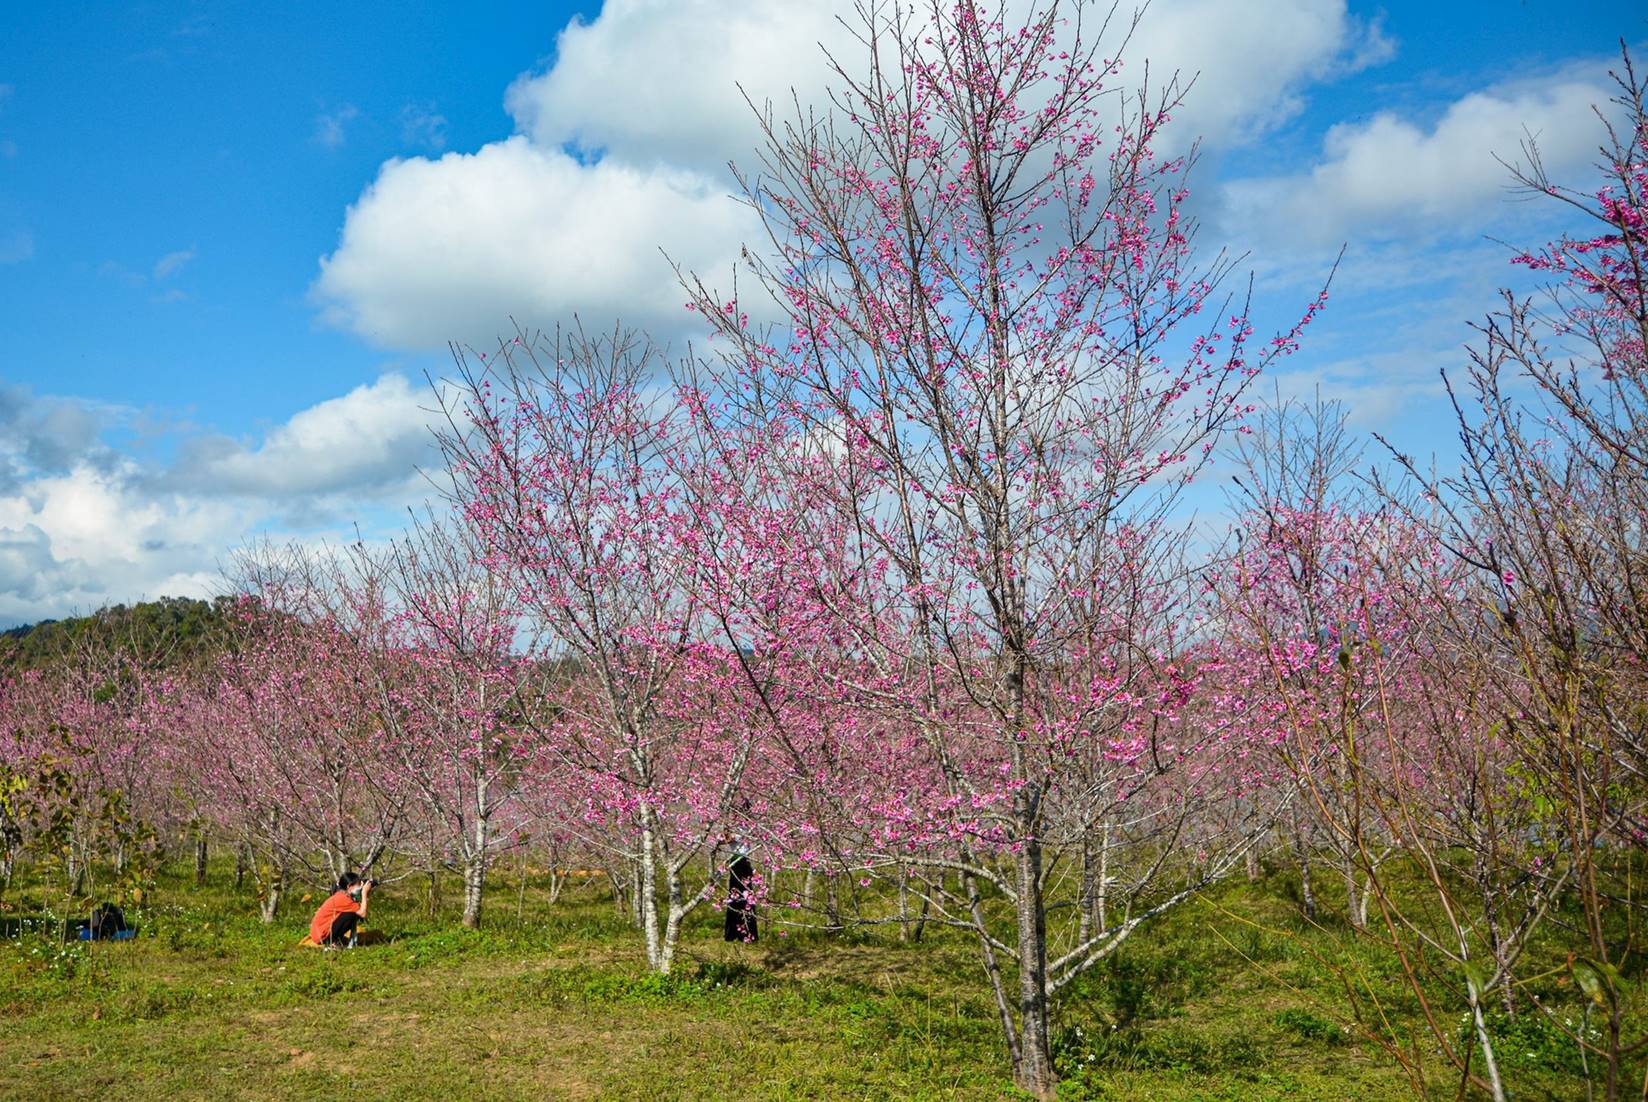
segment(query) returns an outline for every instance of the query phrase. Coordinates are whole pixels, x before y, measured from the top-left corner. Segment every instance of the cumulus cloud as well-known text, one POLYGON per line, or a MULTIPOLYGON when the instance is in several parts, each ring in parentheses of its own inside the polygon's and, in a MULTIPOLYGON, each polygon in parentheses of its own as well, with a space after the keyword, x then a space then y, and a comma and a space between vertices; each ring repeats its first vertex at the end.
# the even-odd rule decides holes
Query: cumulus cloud
POLYGON ((252 522, 255 514, 244 504, 145 492, 135 464, 128 461, 108 468, 82 463, 63 474, 37 478, 0 495, 0 622, 13 622, 91 610, 106 603, 166 595, 201 596, 216 586, 216 559, 252 522))
MULTIPOLYGON (((42 601, 64 585, 62 566, 51 556, 49 536, 35 524, 28 524, 20 528, 0 528, 0 610, 6 599, 21 603, 42 601)), ((5 617, 1 610, 0 619, 5 617)))
POLYGON ((1223 188, 1227 223, 1270 237, 1308 245, 1336 242, 1350 236, 1389 236, 1428 226, 1475 229, 1497 216, 1511 180, 1503 161, 1517 162, 1524 140, 1535 141, 1548 168, 1558 176, 1575 172, 1593 157, 1601 136, 1592 106, 1607 102, 1609 91, 1595 81, 1564 75, 1537 82, 1477 90, 1453 102, 1429 126, 1385 111, 1366 121, 1335 125, 1325 135, 1320 159, 1305 171, 1280 176, 1232 181, 1223 188))
POLYGON ((568 144, 635 164, 669 163, 717 173, 731 157, 745 159, 759 139, 751 110, 740 92, 740 84, 756 103, 787 99, 791 86, 807 101, 815 99, 826 83, 827 63, 820 45, 842 57, 853 41, 837 17, 852 16, 852 4, 818 0, 607 0, 595 21, 576 18, 558 35, 554 63, 543 73, 522 75, 509 89, 505 103, 522 131, 545 148, 568 144))
POLYGON ((603 321, 614 318, 661 328, 681 324, 683 295, 661 250, 697 271, 725 267, 750 229, 748 213, 717 184, 695 173, 665 168, 638 169, 607 160, 590 166, 559 150, 544 148, 519 135, 472 153, 389 161, 347 215, 338 248, 324 260, 314 290, 327 319, 384 346, 433 347, 453 339, 487 342, 510 329, 511 316, 525 326, 554 324, 576 313, 603 321))
POLYGON ((89 460, 103 450, 99 437, 105 423, 116 414, 112 408, 69 399, 36 396, 26 388, 0 385, 0 491, 8 489, 32 472, 62 473, 78 462, 89 460))
POLYGON ((1175 72, 1190 89, 1182 106, 1174 113, 1173 138, 1180 143, 1197 138, 1210 148, 1227 148, 1253 140, 1296 115, 1304 103, 1304 91, 1310 84, 1378 64, 1393 56, 1396 44, 1384 34, 1378 22, 1354 18, 1341 0, 1265 0, 1235 5, 1225 0, 1182 0, 1150 5, 1126 54, 1124 76, 1140 80, 1144 63, 1149 63, 1152 84, 1175 72))
MULTIPOLYGON (((659 248, 688 268, 717 277, 757 228, 749 211, 729 198, 728 160, 750 162, 760 138, 746 95, 783 113, 793 87, 804 104, 825 105, 828 49, 851 69, 863 63, 850 0, 608 0, 593 21, 576 18, 559 34, 552 64, 517 78, 504 96, 518 133, 473 153, 389 161, 348 213, 337 248, 323 260, 313 292, 325 319, 390 348, 438 347, 451 339, 484 342, 509 329, 510 316, 529 327, 552 324, 576 314, 597 325, 616 319, 668 332, 686 324, 680 289, 659 248)), ((1342 0, 1262 0, 1239 6, 1212 0, 1159 0, 1150 7, 1129 50, 1128 81, 1142 80, 1147 57, 1154 84, 1174 73, 1200 75, 1179 120, 1180 133, 1222 145, 1242 140, 1292 115, 1307 83, 1385 57, 1390 45, 1374 27, 1350 17, 1342 0)))
POLYGON ((178 458, 168 466, 123 452, 104 442, 108 431, 143 420, 136 411, 0 387, 0 625, 95 609, 107 603, 167 595, 200 596, 220 587, 219 562, 252 532, 274 530, 290 534, 336 529, 358 521, 367 529, 428 495, 417 468, 432 459, 431 415, 436 397, 402 376, 388 373, 375 382, 302 410, 250 443, 192 434, 178 442, 178 458))
POLYGON ((429 425, 434 398, 399 374, 387 374, 376 381, 298 412, 251 448, 223 437, 195 442, 165 478, 165 484, 205 494, 248 496, 286 504, 320 495, 348 494, 356 500, 390 491, 404 491, 419 467, 433 459, 433 439, 429 425))
MULTIPOLYGON (((521 131, 545 147, 565 144, 637 164, 672 163, 715 173, 730 159, 749 161, 760 139, 750 106, 773 102, 780 116, 789 109, 791 88, 805 105, 824 105, 828 76, 826 49, 851 70, 862 64, 852 0, 610 0, 594 21, 573 20, 559 36, 552 65, 543 72, 523 75, 512 84, 505 100, 521 131)), ((1178 72, 1183 83, 1195 78, 1195 91, 1177 116, 1179 132, 1218 145, 1236 141, 1284 119, 1297 110, 1302 84, 1389 57, 1392 46, 1375 25, 1352 18, 1342 0, 1260 0, 1238 5, 1221 0, 1158 0, 1148 8, 1124 56, 1126 80, 1142 80, 1147 62, 1155 84, 1178 72)), ((1124 11, 1112 25, 1111 40, 1120 45, 1124 11)))

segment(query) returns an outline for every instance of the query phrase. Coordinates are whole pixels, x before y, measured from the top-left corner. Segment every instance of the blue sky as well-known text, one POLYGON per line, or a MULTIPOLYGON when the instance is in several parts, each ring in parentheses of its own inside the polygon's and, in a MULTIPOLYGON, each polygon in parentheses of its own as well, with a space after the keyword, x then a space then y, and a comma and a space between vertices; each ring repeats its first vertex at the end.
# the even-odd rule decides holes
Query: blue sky
MULTIPOLYGON (((166 593, 211 591, 224 553, 252 533, 337 538, 358 521, 380 532, 421 492, 412 469, 428 460, 423 373, 444 370, 446 339, 485 341, 515 316, 533 324, 618 313, 669 334, 687 325, 656 246, 707 272, 723 269, 748 226, 726 200, 725 159, 744 159, 752 139, 732 81, 766 95, 820 87, 817 40, 840 41, 824 5, 798 0, 611 0, 606 4, 5 4, 0 21, 0 624, 166 593)), ((1497 239, 1532 243, 1562 227, 1542 205, 1510 202, 1492 153, 1514 157, 1523 126, 1536 132, 1556 173, 1581 182, 1599 136, 1586 105, 1602 97, 1619 38, 1642 42, 1648 23, 1621 5, 1585 2, 1343 3, 1338 0, 1155 0, 1130 57, 1201 74, 1178 124, 1206 141, 1195 187, 1206 240, 1248 251, 1275 320, 1306 297, 1342 241, 1351 244, 1331 305, 1281 384, 1346 398, 1362 427, 1392 432, 1415 450, 1447 446, 1436 402, 1436 368, 1459 360, 1467 319, 1491 307, 1493 287, 1513 277, 1497 239)))

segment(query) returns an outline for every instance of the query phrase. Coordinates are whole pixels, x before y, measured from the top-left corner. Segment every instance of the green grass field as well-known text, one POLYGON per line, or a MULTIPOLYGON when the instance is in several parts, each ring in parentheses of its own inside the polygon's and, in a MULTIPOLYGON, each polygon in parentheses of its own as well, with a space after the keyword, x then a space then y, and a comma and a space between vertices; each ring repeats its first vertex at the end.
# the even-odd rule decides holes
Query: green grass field
MULTIPOLYGON (((841 937, 799 932, 747 946, 722 943, 716 911, 696 914, 674 976, 648 976, 637 936, 594 881, 575 882, 554 906, 530 876, 524 892, 500 871, 482 931, 464 931, 446 910, 431 915, 425 890, 396 884, 373 896, 371 926, 387 935, 384 944, 335 954, 298 946, 313 904, 293 899, 273 927, 258 923, 251 901, 232 892, 227 870, 218 869, 198 890, 176 868, 163 871, 143 906, 128 908, 141 936, 127 943, 62 943, 32 933, 0 942, 0 1099, 435 1099, 992 1099, 1014 1096, 997 1028, 971 944, 962 933, 931 930, 921 944, 902 945, 891 932, 841 937)), ((1254 884, 1233 882, 1141 933, 1057 1006, 1062 1099, 1412 1099, 1409 1083, 1349 1012, 1344 976, 1378 999, 1398 1035, 1415 1026, 1415 1003, 1377 951, 1336 922, 1303 923, 1283 873, 1254 884)), ((1502 1060, 1519 1099, 1584 1099, 1577 1048, 1530 1012, 1504 1023, 1502 1060)), ((1433 1058, 1433 1096, 1451 1099, 1457 1084, 1433 1058)), ((29 892, 13 887, 7 907, 14 917, 29 907, 29 892)), ((1543 997, 1565 996, 1558 976, 1543 997)))

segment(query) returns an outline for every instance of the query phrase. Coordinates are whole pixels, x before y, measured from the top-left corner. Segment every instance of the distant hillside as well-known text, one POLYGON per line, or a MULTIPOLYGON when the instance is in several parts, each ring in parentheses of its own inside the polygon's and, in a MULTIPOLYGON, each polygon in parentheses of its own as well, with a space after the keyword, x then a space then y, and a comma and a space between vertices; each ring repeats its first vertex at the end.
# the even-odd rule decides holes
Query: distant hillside
POLYGON ((0 669, 19 670, 46 667, 69 659, 89 645, 98 651, 125 645, 137 653, 145 666, 186 665, 215 652, 220 645, 228 598, 211 600, 165 597, 128 606, 116 604, 87 616, 45 621, 0 631, 0 669))

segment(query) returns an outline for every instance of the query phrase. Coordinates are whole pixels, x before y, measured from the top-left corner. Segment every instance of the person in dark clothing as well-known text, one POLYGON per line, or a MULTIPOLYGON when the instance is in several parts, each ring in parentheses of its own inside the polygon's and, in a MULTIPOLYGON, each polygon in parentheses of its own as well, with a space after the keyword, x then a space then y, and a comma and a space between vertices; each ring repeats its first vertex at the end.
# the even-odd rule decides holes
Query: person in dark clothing
POLYGON ((112 903, 105 902, 95 909, 87 922, 81 924, 78 934, 79 940, 126 940, 135 936, 135 930, 128 925, 120 908, 112 903))
POLYGON ((727 900, 725 909, 724 940, 754 943, 758 939, 757 922, 752 894, 754 890, 754 872, 745 846, 734 842, 733 859, 728 866, 729 879, 727 900))

